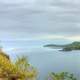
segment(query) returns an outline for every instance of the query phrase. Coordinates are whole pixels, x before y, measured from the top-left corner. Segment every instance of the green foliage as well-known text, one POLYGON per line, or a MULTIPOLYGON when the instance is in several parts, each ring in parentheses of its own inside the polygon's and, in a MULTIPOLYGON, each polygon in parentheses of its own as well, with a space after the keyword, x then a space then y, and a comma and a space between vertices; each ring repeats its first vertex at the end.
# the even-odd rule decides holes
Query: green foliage
POLYGON ((0 77, 3 78, 8 78, 5 80, 9 79, 7 80, 14 80, 12 79, 17 80, 27 80, 28 79, 33 80, 34 79, 35 80, 37 75, 37 73, 35 69, 29 64, 27 59, 25 58, 27 57, 22 57, 17 59, 15 63, 13 63, 7 58, 1 54, 0 55, 0 77))
POLYGON ((74 76, 73 74, 70 74, 67 72, 55 73, 54 74, 53 72, 49 75, 48 80, 77 80, 74 76))
POLYGON ((57 48, 64 48, 60 51, 67 51, 76 50, 80 50, 80 42, 72 42, 74 43, 64 45, 60 45, 50 44, 44 46, 44 47, 57 48))
POLYGON ((62 49, 64 50, 62 51, 72 51, 72 48, 68 47, 66 47, 62 49))

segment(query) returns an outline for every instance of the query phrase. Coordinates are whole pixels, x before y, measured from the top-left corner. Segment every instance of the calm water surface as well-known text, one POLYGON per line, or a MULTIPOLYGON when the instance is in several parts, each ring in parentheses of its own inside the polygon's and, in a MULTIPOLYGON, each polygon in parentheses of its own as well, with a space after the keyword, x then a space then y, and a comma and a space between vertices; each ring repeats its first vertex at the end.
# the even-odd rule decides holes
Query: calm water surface
POLYGON ((79 78, 80 74, 80 51, 76 51, 66 52, 62 52, 57 49, 53 49, 40 47, 39 47, 26 48, 28 47, 20 49, 14 50, 11 54, 11 51, 9 55, 10 55, 12 59, 15 59, 17 54, 17 56, 19 55, 23 55, 28 56, 29 62, 38 69, 39 73, 39 75, 38 80, 45 80, 45 79, 49 72, 56 72, 65 71, 73 73, 77 76, 78 80, 80 80, 80 76, 79 78))

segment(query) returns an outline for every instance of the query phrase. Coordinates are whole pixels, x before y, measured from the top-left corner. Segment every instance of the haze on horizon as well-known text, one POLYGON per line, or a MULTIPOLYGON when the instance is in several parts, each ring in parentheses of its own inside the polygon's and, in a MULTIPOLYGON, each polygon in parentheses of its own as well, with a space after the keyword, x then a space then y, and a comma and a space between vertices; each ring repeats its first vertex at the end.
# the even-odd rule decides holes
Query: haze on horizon
POLYGON ((0 0, 0 40, 32 40, 52 40, 56 39, 57 40, 62 39, 74 41, 75 40, 80 40, 80 0, 0 0))

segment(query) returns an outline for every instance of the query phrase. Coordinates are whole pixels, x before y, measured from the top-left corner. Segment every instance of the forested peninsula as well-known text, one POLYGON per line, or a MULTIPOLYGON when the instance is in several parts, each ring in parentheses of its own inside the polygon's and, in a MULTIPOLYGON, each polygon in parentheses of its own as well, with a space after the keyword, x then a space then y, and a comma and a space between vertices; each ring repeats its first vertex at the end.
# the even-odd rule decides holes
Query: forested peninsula
POLYGON ((80 50, 80 42, 74 41, 76 42, 71 42, 73 43, 63 45, 51 44, 44 45, 44 47, 49 47, 54 49, 55 48, 62 48, 61 52, 62 51, 69 51, 76 50, 80 50))

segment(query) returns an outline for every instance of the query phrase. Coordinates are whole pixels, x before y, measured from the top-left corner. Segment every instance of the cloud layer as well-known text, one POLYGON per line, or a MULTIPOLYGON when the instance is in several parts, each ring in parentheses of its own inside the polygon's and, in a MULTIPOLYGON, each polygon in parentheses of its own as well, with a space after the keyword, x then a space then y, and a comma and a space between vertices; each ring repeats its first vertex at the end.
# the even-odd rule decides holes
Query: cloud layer
POLYGON ((72 37, 72 39, 75 39, 75 37, 79 37, 77 38, 79 41, 80 33, 80 1, 78 0, 12 0, 14 1, 8 0, 0 0, 0 38, 3 39, 32 39, 34 38, 39 39, 39 36, 42 36, 42 39, 45 35, 46 36, 48 37, 45 39, 51 39, 52 36, 53 38, 57 38, 53 36, 57 35, 55 36, 60 36, 67 38, 72 37), (50 37, 47 36, 51 36, 51 37, 50 37))

